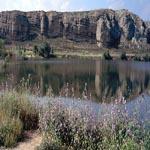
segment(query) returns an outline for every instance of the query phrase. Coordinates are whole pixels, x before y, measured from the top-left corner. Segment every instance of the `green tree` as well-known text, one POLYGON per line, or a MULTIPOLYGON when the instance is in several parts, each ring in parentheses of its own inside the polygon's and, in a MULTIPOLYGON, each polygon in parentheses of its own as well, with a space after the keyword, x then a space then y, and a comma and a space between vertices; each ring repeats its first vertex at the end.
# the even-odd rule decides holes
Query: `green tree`
POLYGON ((121 52, 120 59, 123 60, 128 60, 126 53, 127 52, 123 52, 122 54, 121 52))
POLYGON ((110 55, 109 51, 105 51, 107 52, 104 52, 103 57, 103 59, 108 60, 112 60, 112 56, 110 55))
POLYGON ((35 54, 36 56, 38 53, 38 47, 39 46, 35 45, 33 51, 35 54))
POLYGON ((5 41, 2 39, 0 39, 0 57, 2 57, 3 58, 7 56, 7 54, 5 50, 5 41))
POLYGON ((146 53, 144 57, 143 55, 143 61, 147 62, 150 61, 150 56, 147 54, 146 53))
POLYGON ((34 48, 34 52, 37 56, 37 54, 42 57, 45 58, 49 58, 53 55, 53 51, 49 44, 46 42, 42 43, 41 45, 37 46, 35 44, 34 48))

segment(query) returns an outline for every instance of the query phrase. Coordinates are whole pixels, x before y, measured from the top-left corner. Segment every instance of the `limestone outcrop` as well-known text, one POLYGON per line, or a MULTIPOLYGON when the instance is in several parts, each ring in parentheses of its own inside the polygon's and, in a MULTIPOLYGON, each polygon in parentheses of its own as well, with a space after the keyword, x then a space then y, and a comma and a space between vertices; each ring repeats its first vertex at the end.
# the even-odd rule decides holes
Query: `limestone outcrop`
POLYGON ((115 47, 117 48, 120 43, 121 33, 121 29, 119 25, 117 20, 116 19, 114 12, 113 14, 104 14, 104 16, 99 19, 97 23, 97 27, 96 36, 97 43, 99 47, 115 47))
POLYGON ((29 41, 34 39, 43 37, 48 38, 64 38, 72 40, 78 42, 86 41, 92 43, 97 43, 99 47, 114 48, 121 46, 129 45, 133 45, 138 47, 142 47, 141 44, 149 46, 150 42, 150 27, 149 23, 145 22, 140 18, 136 15, 132 13, 127 10, 120 10, 116 11, 108 9, 102 9, 100 10, 89 11, 81 12, 58 12, 52 11, 48 12, 40 11, 27 12, 15 11, 10 11, 0 12, 0 38, 3 38, 9 41, 29 41))

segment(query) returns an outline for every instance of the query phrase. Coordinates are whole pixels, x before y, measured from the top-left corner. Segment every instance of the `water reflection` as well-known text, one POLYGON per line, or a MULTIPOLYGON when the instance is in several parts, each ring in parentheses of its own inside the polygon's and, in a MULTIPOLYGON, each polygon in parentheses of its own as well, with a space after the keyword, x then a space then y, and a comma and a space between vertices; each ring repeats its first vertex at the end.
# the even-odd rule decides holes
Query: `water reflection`
POLYGON ((146 92, 150 92, 150 63, 127 62, 115 61, 107 62, 109 61, 91 60, 83 60, 79 59, 65 60, 64 59, 60 60, 54 60, 49 61, 38 61, 22 62, 18 62, 11 64, 7 65, 5 68, 1 67, 0 70, 0 79, 1 83, 4 81, 9 80, 10 76, 13 76, 13 81, 8 83, 11 85, 16 85, 23 77, 28 79, 29 73, 32 79, 31 85, 39 85, 44 96, 50 86, 51 87, 55 95, 58 95, 70 97, 83 98, 85 95, 87 99, 91 99, 97 101, 102 101, 109 102, 113 100, 119 96, 125 96, 128 100, 138 96, 140 94, 146 92))

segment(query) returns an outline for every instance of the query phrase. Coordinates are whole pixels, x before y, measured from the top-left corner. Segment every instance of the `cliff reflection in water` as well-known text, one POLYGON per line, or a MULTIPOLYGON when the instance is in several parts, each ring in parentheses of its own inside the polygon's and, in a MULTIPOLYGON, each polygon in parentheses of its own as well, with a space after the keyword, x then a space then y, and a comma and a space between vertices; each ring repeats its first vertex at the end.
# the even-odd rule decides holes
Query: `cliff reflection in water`
POLYGON ((115 61, 110 62, 106 61, 94 60, 88 60, 73 59, 69 60, 61 60, 41 61, 19 62, 9 65, 5 68, 1 68, 0 76, 1 82, 9 79, 6 79, 6 73, 9 77, 10 75, 14 76, 13 82, 9 83, 14 85, 20 81, 23 77, 28 79, 29 73, 32 79, 31 85, 40 85, 41 90, 44 95, 49 87, 52 88, 55 95, 67 96, 68 97, 84 98, 85 95, 87 99, 91 99, 96 101, 100 101, 104 100, 108 102, 119 96, 124 96, 129 99, 136 97, 140 94, 146 92, 150 92, 150 63, 127 62, 115 61))

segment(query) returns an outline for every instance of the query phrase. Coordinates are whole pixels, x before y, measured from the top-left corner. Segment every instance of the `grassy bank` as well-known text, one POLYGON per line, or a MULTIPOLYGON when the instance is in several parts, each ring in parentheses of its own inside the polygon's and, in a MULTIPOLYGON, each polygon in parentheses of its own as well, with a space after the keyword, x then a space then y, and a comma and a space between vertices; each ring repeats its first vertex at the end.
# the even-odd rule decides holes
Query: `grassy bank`
MULTIPOLYGON (((144 55, 149 53, 149 50, 143 49, 140 50, 136 49, 124 49, 120 48, 116 49, 114 48, 110 49, 104 48, 99 48, 96 43, 90 42, 77 42, 69 40, 62 38, 55 38, 53 39, 45 39, 44 41, 48 43, 52 48, 54 51, 54 55, 55 53, 56 57, 80 57, 97 58, 102 57, 102 56, 104 52, 109 50, 113 58, 119 58, 121 54, 123 51, 126 52, 126 53, 128 57, 139 56, 144 55)), ((34 51, 34 47, 44 42, 42 41, 44 40, 34 39, 36 40, 25 42, 15 42, 12 44, 6 45, 6 50, 7 50, 13 53, 15 52, 16 55, 20 55, 26 58, 33 58, 38 57, 32 52, 34 51)))
POLYGON ((16 92, 15 90, 4 90, 0 95, 0 148, 1 146, 8 147, 12 147, 16 145, 18 141, 22 140, 24 137, 23 135, 24 131, 29 130, 34 130, 38 128, 38 112, 35 106, 33 106, 29 100, 27 94, 25 93, 16 92))
POLYGON ((107 53, 109 53, 110 57, 111 55, 112 60, 128 60, 139 61, 143 61, 147 62, 150 61, 150 57, 149 53, 144 53, 140 54, 129 52, 126 53, 125 51, 117 51, 109 50, 111 51, 106 50, 98 51, 91 51, 83 50, 81 51, 75 51, 77 52, 69 51, 55 51, 55 54, 57 58, 77 58, 75 57, 84 58, 93 58, 106 59, 106 60, 108 59, 103 56, 107 53))
MULTIPOLYGON (((18 142, 24 138, 23 133, 28 130, 39 130, 43 136, 43 141, 37 149, 40 150, 86 150, 142 150, 150 150, 150 131, 148 127, 147 127, 138 120, 138 110, 134 118, 130 118, 126 109, 126 101, 122 98, 115 101, 112 108, 111 113, 105 112, 99 117, 95 120, 95 116, 87 114, 91 108, 85 107, 85 114, 81 111, 67 107, 64 107, 63 102, 49 103, 47 107, 43 107, 43 109, 39 109, 36 104, 32 103, 29 99, 30 91, 30 87, 28 86, 28 82, 23 82, 22 86, 16 86, 20 88, 10 89, 5 89, 1 92, 0 97, 0 146, 7 147, 11 147, 15 146, 18 142)), ((50 94, 49 100, 51 100, 53 94, 50 94)))

